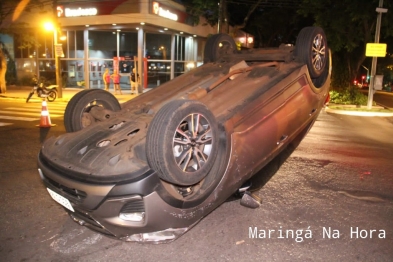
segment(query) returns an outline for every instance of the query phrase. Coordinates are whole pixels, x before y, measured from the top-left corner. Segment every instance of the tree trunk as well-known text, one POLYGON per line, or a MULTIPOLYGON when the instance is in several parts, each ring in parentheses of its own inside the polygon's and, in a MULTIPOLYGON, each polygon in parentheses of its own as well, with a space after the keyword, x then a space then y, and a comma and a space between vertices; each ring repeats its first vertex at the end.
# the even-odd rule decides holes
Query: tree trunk
POLYGON ((6 93, 6 81, 5 77, 7 69, 7 62, 5 56, 1 47, 0 45, 0 93, 6 93))

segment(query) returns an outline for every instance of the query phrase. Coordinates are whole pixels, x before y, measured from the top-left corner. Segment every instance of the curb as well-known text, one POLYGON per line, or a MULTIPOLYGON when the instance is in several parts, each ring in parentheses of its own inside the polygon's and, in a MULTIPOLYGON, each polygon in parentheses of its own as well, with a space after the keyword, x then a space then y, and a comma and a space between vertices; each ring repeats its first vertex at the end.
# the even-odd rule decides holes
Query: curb
POLYGON ((325 108, 325 112, 328 113, 343 115, 357 116, 374 117, 393 117, 393 111, 392 113, 386 112, 372 112, 356 111, 344 110, 332 109, 327 106, 325 108))

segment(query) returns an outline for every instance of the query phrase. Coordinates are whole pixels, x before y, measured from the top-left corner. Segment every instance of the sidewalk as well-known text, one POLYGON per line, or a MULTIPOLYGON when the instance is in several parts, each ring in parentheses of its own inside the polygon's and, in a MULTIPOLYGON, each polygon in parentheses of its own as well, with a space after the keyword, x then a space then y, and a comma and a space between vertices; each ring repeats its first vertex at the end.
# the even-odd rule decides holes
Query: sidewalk
MULTIPOLYGON (((329 105, 328 104, 325 108, 325 112, 327 113, 345 115, 359 116, 374 117, 393 117, 393 111, 391 112, 380 112, 374 111, 376 112, 370 111, 361 111, 334 109, 329 107, 329 105)), ((373 109, 379 109, 383 107, 373 106, 373 109)), ((346 107, 353 107, 355 106, 351 106, 343 105, 344 109, 346 107)))
MULTIPOLYGON (((7 92, 4 94, 0 94, 0 98, 21 99, 26 99, 28 95, 32 88, 31 86, 7 86, 7 92)), ((79 92, 85 89, 81 88, 66 88, 68 87, 62 89, 62 98, 56 98, 55 102, 69 102, 74 95, 79 92)), ((132 94, 131 95, 131 90, 122 90, 123 95, 119 95, 117 93, 115 96, 119 101, 121 103, 125 102, 137 96, 138 95, 132 94)), ((145 93, 151 89, 144 89, 145 93)), ((32 98, 38 98, 35 94, 32 98)), ((111 93, 115 92, 111 89, 110 92, 111 93)))

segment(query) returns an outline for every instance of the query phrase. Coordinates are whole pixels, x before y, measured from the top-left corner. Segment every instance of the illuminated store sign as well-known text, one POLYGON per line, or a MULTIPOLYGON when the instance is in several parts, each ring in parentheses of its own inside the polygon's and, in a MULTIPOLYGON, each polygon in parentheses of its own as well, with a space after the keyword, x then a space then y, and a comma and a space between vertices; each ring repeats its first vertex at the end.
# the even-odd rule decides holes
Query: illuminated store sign
POLYGON ((158 2, 153 2, 153 13, 162 17, 170 19, 176 21, 178 20, 178 15, 174 13, 167 9, 162 8, 158 2))
POLYGON ((62 6, 57 6, 57 16, 60 17, 73 17, 88 16, 92 16, 97 15, 98 11, 97 12, 97 8, 80 8, 82 7, 76 8, 65 8, 62 6))

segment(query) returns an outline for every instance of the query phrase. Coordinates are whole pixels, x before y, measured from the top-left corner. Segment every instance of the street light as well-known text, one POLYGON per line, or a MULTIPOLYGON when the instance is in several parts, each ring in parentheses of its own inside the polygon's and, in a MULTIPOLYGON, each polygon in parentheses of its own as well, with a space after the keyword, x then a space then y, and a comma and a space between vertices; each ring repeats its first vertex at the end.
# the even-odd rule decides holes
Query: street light
MULTIPOLYGON (((369 87, 368 98, 367 109, 371 109, 372 108, 374 89, 374 85, 376 72, 377 62, 377 57, 374 56, 372 60, 370 85, 369 87)), ((376 28, 375 37, 375 43, 379 43, 380 34, 381 22, 382 13, 386 13, 388 10, 383 8, 383 0, 379 0, 379 7, 376 8, 376 12, 378 13, 377 18, 376 28)))
POLYGON ((54 51, 55 57, 55 66, 56 78, 56 82, 58 93, 58 98, 62 98, 62 82, 61 75, 60 60, 60 56, 61 58, 63 51, 62 52, 62 47, 61 43, 59 46, 58 42, 57 35, 58 28, 54 26, 52 22, 47 22, 43 25, 47 31, 53 31, 54 42, 54 46, 55 52, 54 51))
POLYGON ((368 71, 367 72, 366 82, 368 82, 369 78, 369 69, 363 65, 361 66, 368 71))

